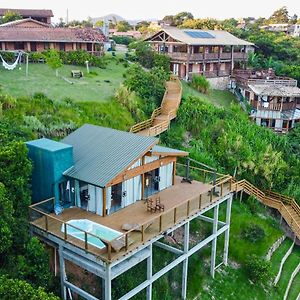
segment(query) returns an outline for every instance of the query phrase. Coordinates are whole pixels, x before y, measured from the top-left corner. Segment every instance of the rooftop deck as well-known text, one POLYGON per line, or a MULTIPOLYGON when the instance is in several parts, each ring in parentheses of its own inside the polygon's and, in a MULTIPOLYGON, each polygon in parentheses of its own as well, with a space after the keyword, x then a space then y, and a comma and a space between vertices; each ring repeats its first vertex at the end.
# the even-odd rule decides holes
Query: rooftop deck
POLYGON ((166 207, 163 212, 152 213, 147 210, 147 206, 143 200, 137 202, 108 216, 103 217, 76 207, 66 209, 58 217, 53 213, 45 213, 41 208, 42 204, 53 203, 53 199, 47 200, 38 204, 32 205, 30 211, 31 215, 32 225, 71 244, 97 256, 103 261, 110 262, 117 259, 174 226, 181 221, 206 208, 213 203, 217 201, 223 196, 229 193, 231 189, 231 176, 226 176, 220 177, 217 181, 215 185, 194 181, 191 184, 187 182, 181 182, 181 178, 176 175, 175 185, 154 195, 154 197, 159 196, 162 204, 166 207), (66 232, 61 231, 63 227, 67 231, 66 221, 76 219, 87 219, 115 230, 120 231, 123 235, 113 241, 108 241, 82 230, 85 236, 85 240, 83 241, 73 237, 66 232), (103 249, 100 249, 88 243, 88 236, 90 235, 99 239, 107 246, 103 249), (128 231, 121 230, 124 223, 135 224, 135 228, 128 231), (115 241, 123 247, 116 252, 114 245, 115 241))

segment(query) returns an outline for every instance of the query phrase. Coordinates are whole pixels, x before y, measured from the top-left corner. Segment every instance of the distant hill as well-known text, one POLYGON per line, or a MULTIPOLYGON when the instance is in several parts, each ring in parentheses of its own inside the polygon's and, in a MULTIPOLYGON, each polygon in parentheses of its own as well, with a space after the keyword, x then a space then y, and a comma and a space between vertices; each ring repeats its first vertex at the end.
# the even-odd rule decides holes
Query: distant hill
MULTIPOLYGON (((125 20, 131 25, 135 25, 141 21, 145 21, 141 19, 135 20, 127 20, 124 18, 116 14, 107 14, 109 15, 104 15, 106 16, 92 18, 92 22, 95 23, 100 20, 106 21, 110 21, 111 20, 117 22, 123 21, 125 20)), ((155 21, 158 19, 147 19, 147 21, 155 21)))

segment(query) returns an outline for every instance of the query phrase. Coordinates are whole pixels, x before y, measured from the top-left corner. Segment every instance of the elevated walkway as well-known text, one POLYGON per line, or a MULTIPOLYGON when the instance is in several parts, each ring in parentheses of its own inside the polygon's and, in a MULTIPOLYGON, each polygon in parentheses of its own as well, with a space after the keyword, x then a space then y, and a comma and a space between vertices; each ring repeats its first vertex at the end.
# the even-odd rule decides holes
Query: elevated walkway
POLYGON ((293 198, 270 191, 266 191, 264 192, 259 189, 255 186, 246 180, 236 181, 233 179, 234 183, 232 185, 232 189, 237 192, 242 190, 248 194, 255 197, 259 201, 265 205, 269 207, 277 209, 280 213, 282 217, 286 222, 294 233, 296 237, 300 240, 300 208, 296 201, 293 198))
POLYGON ((150 119, 139 123, 131 127, 130 132, 137 133, 144 136, 156 136, 165 131, 168 130, 171 121, 176 117, 179 106, 181 101, 182 93, 182 88, 180 80, 176 76, 171 76, 170 80, 166 82, 166 90, 160 107, 154 110, 150 119))

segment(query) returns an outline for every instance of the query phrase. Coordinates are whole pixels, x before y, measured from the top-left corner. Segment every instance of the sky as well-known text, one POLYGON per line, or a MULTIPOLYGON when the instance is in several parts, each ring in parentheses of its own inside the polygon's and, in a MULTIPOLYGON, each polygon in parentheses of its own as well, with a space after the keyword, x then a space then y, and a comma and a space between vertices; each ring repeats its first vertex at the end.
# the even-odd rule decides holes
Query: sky
POLYGON ((100 17, 112 13, 117 14, 126 19, 134 20, 147 19, 161 19, 166 15, 175 14, 182 11, 188 11, 192 13, 195 18, 205 18, 207 17, 221 19, 233 17, 235 18, 246 17, 269 17, 273 11, 283 6, 287 6, 290 15, 296 14, 300 17, 300 0, 253 0, 249 1, 235 0, 210 0, 206 1, 200 0, 110 0, 103 1, 87 0, 82 1, 78 0, 53 0, 49 1, 39 0, 0 0, 0 8, 9 8, 52 9, 54 13, 54 17, 53 21, 57 22, 61 16, 66 20, 67 8, 69 13, 69 20, 82 20, 91 17, 100 17))

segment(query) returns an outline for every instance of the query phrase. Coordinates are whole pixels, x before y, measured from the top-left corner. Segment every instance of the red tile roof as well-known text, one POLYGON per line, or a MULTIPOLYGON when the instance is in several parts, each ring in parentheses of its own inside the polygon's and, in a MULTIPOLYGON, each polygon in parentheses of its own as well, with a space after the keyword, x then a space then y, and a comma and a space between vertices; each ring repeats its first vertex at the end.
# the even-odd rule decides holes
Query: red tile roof
POLYGON ((51 27, 52 25, 29 18, 25 18, 27 19, 22 19, 13 21, 0 24, 0 27, 17 27, 21 25, 21 26, 25 28, 25 27, 29 28, 38 27, 51 27))
POLYGON ((102 32, 98 30, 89 28, 39 28, 7 27, 0 27, 0 41, 13 42, 77 42, 102 42, 106 41, 106 39, 102 32))
POLYGON ((25 17, 52 17, 54 16, 52 10, 40 9, 16 9, 4 8, 0 8, 0 16, 4 16, 7 11, 18 13, 22 16, 25 17))

